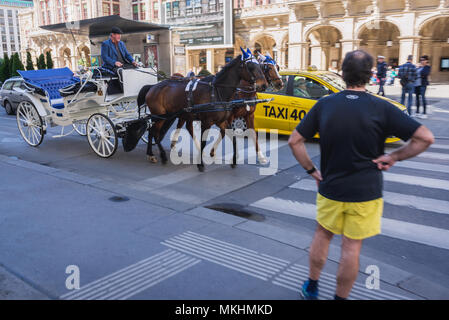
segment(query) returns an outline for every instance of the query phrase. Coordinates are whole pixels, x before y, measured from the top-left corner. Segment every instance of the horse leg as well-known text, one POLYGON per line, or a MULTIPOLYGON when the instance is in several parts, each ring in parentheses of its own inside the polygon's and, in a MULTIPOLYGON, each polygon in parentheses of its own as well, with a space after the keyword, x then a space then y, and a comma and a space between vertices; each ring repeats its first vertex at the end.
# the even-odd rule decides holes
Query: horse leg
POLYGON ((250 135, 253 137, 253 141, 255 145, 257 157, 259 161, 260 164, 265 164, 269 161, 267 159, 260 149, 258 141, 258 133, 254 128, 254 112, 246 117, 246 121, 248 125, 248 129, 253 129, 255 134, 250 135))
POLYGON ((193 125, 193 121, 191 120, 187 120, 187 122, 186 127, 188 131, 191 136, 195 146, 199 152, 201 149, 200 143, 199 142, 196 138, 195 133, 194 135, 193 125))
POLYGON ((219 125, 220 131, 220 136, 214 144, 210 152, 210 157, 213 158, 214 158, 216 154, 216 150, 219 144, 224 138, 226 133, 227 123, 226 121, 219 125))
POLYGON ((171 149, 174 149, 177 143, 177 139, 178 140, 181 128, 182 128, 186 121, 183 119, 179 118, 178 121, 177 127, 172 139, 171 144, 171 149))
POLYGON ((205 125, 201 124, 201 140, 200 157, 200 164, 197 165, 198 169, 200 172, 204 172, 205 169, 203 161, 203 152, 206 145, 206 140, 203 141, 202 136, 204 132, 208 129, 205 125))
POLYGON ((161 142, 164 138, 169 129, 172 125, 175 120, 176 119, 169 119, 171 120, 166 120, 163 125, 159 132, 159 136, 156 142, 158 146, 160 153, 161 159, 163 164, 166 164, 168 160, 166 153, 162 146, 161 142))
POLYGON ((233 153, 233 158, 231 166, 232 169, 236 168, 237 162, 236 164, 237 156, 237 145, 236 147, 237 142, 236 141, 237 138, 234 134, 232 137, 233 153))
POLYGON ((162 121, 157 122, 149 129, 150 131, 148 139, 147 152, 147 158, 150 162, 155 163, 158 161, 156 156, 154 156, 152 149, 152 141, 153 137, 156 142, 159 141, 160 137, 160 131, 165 121, 166 120, 162 120, 162 121))

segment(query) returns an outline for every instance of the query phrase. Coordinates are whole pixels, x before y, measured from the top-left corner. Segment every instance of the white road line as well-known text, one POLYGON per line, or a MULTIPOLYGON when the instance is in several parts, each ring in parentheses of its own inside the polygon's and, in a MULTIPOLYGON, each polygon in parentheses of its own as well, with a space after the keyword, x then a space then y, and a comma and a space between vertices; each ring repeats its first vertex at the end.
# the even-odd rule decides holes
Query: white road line
POLYGON ((210 250, 198 248, 197 246, 193 245, 180 241, 169 239, 161 244, 169 244, 176 249, 180 251, 186 252, 201 258, 205 260, 212 260, 218 261, 227 266, 233 266, 238 269, 245 270, 250 273, 250 275, 256 274, 261 277, 265 279, 271 275, 275 273, 275 272, 267 270, 261 270, 255 266, 251 264, 245 262, 239 259, 235 259, 227 256, 225 257, 219 252, 214 252, 210 250))
POLYGON ((449 166, 445 165, 429 163, 422 162, 408 161, 403 161, 399 162, 396 162, 394 166, 403 168, 412 169, 423 170, 432 171, 436 172, 449 173, 449 166))
POLYGON ((216 246, 221 250, 225 250, 239 255, 245 257, 249 257, 254 258, 260 261, 273 266, 282 268, 288 264, 289 262, 285 260, 280 261, 277 258, 266 255, 262 255, 256 252, 249 252, 246 250, 242 250, 242 248, 238 246, 231 245, 231 244, 198 234, 188 232, 183 235, 188 235, 192 238, 196 240, 216 246))
POLYGON ((263 262, 258 261, 257 258, 251 258, 242 254, 241 254, 236 251, 228 250, 221 247, 217 247, 212 244, 205 244, 200 241, 193 239, 181 235, 174 238, 206 250, 214 251, 220 253, 224 256, 227 256, 231 258, 235 258, 239 259, 250 266, 252 266, 256 269, 265 270, 270 270, 270 272, 274 272, 279 271, 281 267, 276 267, 269 263, 263 262))
POLYGON ((78 290, 70 292, 60 296, 60 299, 72 298, 81 295, 85 294, 88 292, 114 280, 121 279, 128 274, 132 273, 147 267, 158 261, 158 259, 164 258, 168 258, 179 255, 179 253, 170 249, 169 249, 162 252, 143 260, 129 266, 111 274, 107 276, 103 277, 84 286, 83 286, 78 290))
POLYGON ((167 265, 173 264, 186 259, 187 256, 178 252, 176 256, 159 260, 152 263, 152 265, 133 273, 129 274, 114 281, 109 281, 104 283, 96 289, 84 294, 74 298, 78 300, 91 299, 96 299, 103 294, 122 286, 135 279, 143 275, 149 274, 153 274, 164 268, 167 265))
POLYGON ((424 152, 417 156, 420 158, 434 159, 443 160, 448 160, 449 162, 449 154, 434 152, 426 152, 428 151, 424 152))
POLYGON ((228 263, 224 263, 210 255, 205 255, 201 253, 198 253, 193 250, 189 248, 183 248, 185 247, 178 245, 180 244, 171 244, 171 243, 166 241, 161 243, 173 249, 184 252, 202 259, 218 264, 222 266, 248 275, 254 277, 258 278, 262 280, 267 280, 269 279, 265 276, 258 275, 251 272, 252 271, 247 271, 243 269, 228 263))
MULTIPOLYGON (((401 221, 386 218, 382 218, 382 235, 404 240, 441 248, 449 250, 449 230, 448 230, 422 225, 401 221)), ((271 197, 267 197, 256 202, 250 205, 252 206, 263 209, 290 215, 315 220, 316 218, 316 205, 286 199, 271 197)))
MULTIPOLYGON (((428 211, 443 214, 449 214, 449 201, 440 200, 436 199, 421 197, 413 195, 408 195, 399 193, 384 191, 383 196, 385 202, 393 205, 402 206, 415 209, 428 211)), ((310 191, 317 191, 317 187, 315 181, 309 179, 301 180, 290 186, 292 188, 310 191)))
POLYGON ((449 150, 449 145, 441 144, 433 144, 429 147, 431 148, 442 149, 449 150))
POLYGON ((196 260, 192 262, 191 262, 180 268, 178 268, 171 273, 170 273, 166 275, 161 278, 149 283, 147 282, 144 283, 144 286, 138 289, 140 291, 136 292, 131 291, 131 292, 124 296, 120 296, 109 298, 110 299, 116 299, 124 300, 129 298, 155 285, 156 284, 161 282, 185 270, 201 262, 201 260, 196 260))
POLYGON ((400 174, 393 173, 389 172, 384 172, 383 176, 385 181, 396 182, 400 183, 420 186, 429 188, 433 188, 445 190, 449 190, 449 181, 445 180, 415 176, 400 174))
MULTIPOLYGON (((128 282, 123 286, 117 288, 113 291, 108 292, 104 295, 100 295, 94 298, 93 299, 97 300, 116 299, 126 299, 126 297, 131 297, 168 278, 179 273, 187 268, 192 266, 200 262, 200 260, 185 256, 175 265, 171 264, 163 265, 158 269, 148 274, 144 274, 139 277, 133 278, 132 281, 128 282)), ((93 300, 91 298, 88 300, 93 300)))

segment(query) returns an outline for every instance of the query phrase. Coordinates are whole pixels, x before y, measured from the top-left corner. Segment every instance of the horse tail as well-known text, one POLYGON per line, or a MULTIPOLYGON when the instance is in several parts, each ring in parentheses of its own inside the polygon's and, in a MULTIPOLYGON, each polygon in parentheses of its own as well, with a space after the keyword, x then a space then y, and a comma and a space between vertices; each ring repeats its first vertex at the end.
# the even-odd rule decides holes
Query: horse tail
POLYGON ((144 88, 143 86, 139 92, 137 99, 138 106, 143 106, 141 105, 145 104, 145 100, 146 96, 149 91, 153 86, 154 85, 145 85, 144 88))

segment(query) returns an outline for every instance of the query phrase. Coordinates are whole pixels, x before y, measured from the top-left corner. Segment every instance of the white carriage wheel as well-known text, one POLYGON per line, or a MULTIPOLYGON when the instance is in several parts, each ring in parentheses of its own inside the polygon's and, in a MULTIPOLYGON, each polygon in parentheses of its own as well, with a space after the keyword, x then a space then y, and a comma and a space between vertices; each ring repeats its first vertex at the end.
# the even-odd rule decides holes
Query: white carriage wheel
POLYGON ((86 136, 87 134, 87 120, 83 120, 73 123, 72 125, 74 129, 78 134, 82 136, 86 136))
POLYGON ((100 113, 95 114, 91 115, 87 122, 87 133, 88 141, 91 147, 95 153, 99 156, 103 158, 108 158, 112 156, 116 151, 118 146, 118 138, 116 130, 114 125, 112 121, 106 116, 100 113))
POLYGON ((19 103, 16 114, 17 121, 18 127, 22 137, 30 146, 37 147, 42 143, 44 136, 43 121, 37 110, 33 104, 27 101, 23 101, 19 103))

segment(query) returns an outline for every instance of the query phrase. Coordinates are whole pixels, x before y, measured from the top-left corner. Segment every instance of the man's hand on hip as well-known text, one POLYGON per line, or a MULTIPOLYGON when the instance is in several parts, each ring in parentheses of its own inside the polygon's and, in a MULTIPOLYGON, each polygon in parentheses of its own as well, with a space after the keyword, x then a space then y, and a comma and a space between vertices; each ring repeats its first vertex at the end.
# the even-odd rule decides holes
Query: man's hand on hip
POLYGON ((387 154, 384 154, 376 159, 372 160, 375 164, 376 163, 379 170, 386 171, 392 167, 395 163, 396 162, 391 155, 387 154))
POLYGON ((318 188, 319 186, 319 182, 323 180, 322 177, 320 170, 318 170, 318 169, 314 171, 311 175, 316 181, 318 188))

